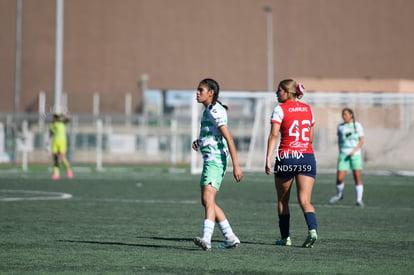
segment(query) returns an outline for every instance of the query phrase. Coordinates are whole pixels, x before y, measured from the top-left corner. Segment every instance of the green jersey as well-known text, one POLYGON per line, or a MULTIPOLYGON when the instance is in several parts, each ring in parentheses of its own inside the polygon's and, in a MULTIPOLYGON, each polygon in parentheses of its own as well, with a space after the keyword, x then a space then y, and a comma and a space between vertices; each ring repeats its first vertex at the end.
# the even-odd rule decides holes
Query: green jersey
MULTIPOLYGON (((342 123, 338 125, 337 133, 338 137, 339 152, 347 155, 351 153, 354 148, 356 147, 359 142, 359 138, 364 136, 364 132, 362 126, 359 122, 356 122, 352 123, 342 123)), ((361 153, 361 149, 358 149, 355 153, 355 155, 357 155, 361 153)))
POLYGON ((66 141, 66 126, 65 122, 61 121, 56 121, 52 123, 51 122, 49 129, 50 127, 50 131, 53 137, 53 141, 66 141))
POLYGON ((214 105, 209 105, 204 111, 202 115, 201 122, 200 133, 198 141, 200 146, 200 150, 202 154, 204 161, 213 161, 222 164, 227 164, 226 160, 229 154, 228 150, 228 146, 226 141, 219 130, 219 126, 227 125, 227 111, 221 104, 217 103, 214 105))

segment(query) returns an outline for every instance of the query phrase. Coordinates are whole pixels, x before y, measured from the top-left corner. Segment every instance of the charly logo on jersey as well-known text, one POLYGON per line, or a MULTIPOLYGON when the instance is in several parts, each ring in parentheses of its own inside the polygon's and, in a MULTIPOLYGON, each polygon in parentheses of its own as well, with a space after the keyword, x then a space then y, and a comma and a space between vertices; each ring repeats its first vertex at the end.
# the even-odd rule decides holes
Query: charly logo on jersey
POLYGON ((308 108, 306 107, 289 107, 288 110, 290 112, 308 112, 308 108))

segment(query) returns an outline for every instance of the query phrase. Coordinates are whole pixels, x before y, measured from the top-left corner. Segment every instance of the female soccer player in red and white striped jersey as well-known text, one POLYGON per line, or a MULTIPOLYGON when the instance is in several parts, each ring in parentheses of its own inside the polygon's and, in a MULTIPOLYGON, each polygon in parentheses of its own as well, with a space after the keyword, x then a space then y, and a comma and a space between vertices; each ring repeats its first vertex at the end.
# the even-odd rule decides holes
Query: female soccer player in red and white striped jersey
POLYGON ((274 108, 271 119, 271 130, 268 139, 268 143, 266 156, 265 173, 269 175, 274 173, 275 185, 277 193, 278 203, 279 227, 281 235, 281 239, 275 242, 278 245, 291 245, 290 230, 290 216, 289 203, 291 187, 294 180, 296 181, 298 200, 304 214, 308 229, 308 235, 302 247, 313 247, 318 237, 317 233, 318 229, 316 216, 314 207, 311 203, 311 197, 316 174, 316 162, 312 148, 313 128, 315 122, 311 107, 297 100, 303 97, 304 89, 303 85, 299 84, 294 80, 287 79, 280 82, 276 93, 278 101, 281 104, 274 108), (275 162, 274 171, 271 167, 273 153, 276 149, 279 132, 281 136, 276 158, 275 162))

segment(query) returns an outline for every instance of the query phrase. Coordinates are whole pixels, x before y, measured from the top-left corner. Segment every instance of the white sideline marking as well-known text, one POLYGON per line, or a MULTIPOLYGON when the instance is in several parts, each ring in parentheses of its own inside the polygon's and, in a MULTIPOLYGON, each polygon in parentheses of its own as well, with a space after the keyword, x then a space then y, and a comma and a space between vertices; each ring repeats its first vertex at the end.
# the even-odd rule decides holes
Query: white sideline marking
POLYGON ((107 198, 109 199, 93 199, 93 201, 109 202, 113 202, 118 203, 116 202, 125 203, 132 203, 151 204, 196 204, 201 203, 197 200, 166 200, 146 199, 121 199, 123 198, 117 199, 113 199, 107 198))
POLYGON ((68 199, 72 198, 72 195, 67 193, 55 192, 42 191, 28 190, 16 190, 4 189, 0 189, 0 193, 18 193, 27 194, 40 195, 42 196, 24 197, 8 197, 0 198, 0 201, 9 202, 13 201, 34 200, 57 200, 68 199))

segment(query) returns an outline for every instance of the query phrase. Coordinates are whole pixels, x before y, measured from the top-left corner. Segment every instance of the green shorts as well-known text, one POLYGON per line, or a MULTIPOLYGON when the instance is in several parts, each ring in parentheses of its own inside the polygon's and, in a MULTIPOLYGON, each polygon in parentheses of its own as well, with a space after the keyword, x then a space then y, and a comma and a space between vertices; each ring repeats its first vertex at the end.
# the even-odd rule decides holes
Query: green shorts
POLYGON ((59 140, 57 141, 53 141, 52 144, 52 153, 55 154, 62 153, 66 153, 67 149, 67 142, 64 140, 59 140))
POLYGON ((362 154, 358 154, 351 157, 349 155, 342 153, 340 153, 338 157, 338 161, 337 168, 339 171, 347 171, 351 169, 354 170, 361 170, 363 169, 362 160, 362 154))
POLYGON ((204 162, 202 173, 200 181, 200 186, 205 186, 210 184, 215 188, 218 190, 220 189, 221 183, 223 179, 226 172, 227 164, 226 162, 223 166, 223 164, 216 163, 215 161, 208 161, 204 162))

